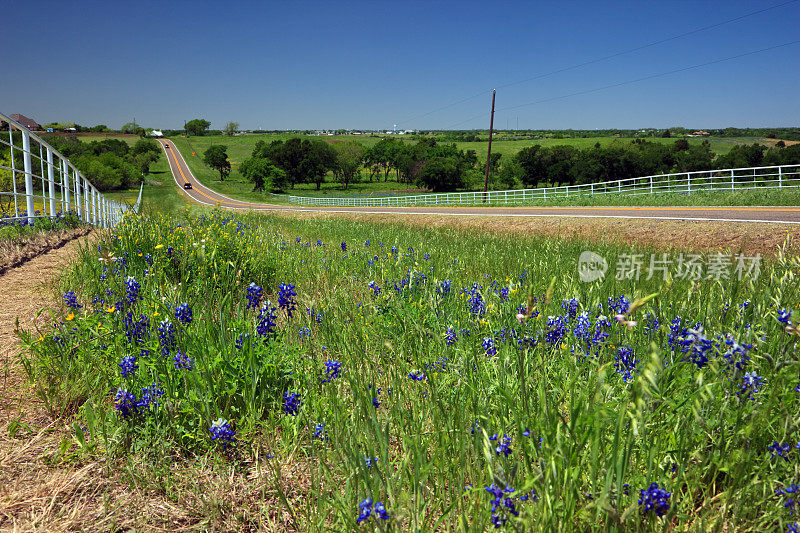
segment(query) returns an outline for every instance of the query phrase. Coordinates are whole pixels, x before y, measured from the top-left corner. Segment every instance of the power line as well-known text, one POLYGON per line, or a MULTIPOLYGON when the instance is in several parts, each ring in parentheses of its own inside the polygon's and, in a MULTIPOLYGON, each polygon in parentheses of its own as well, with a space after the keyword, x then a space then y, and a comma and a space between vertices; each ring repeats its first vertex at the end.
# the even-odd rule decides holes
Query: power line
MULTIPOLYGON (((567 98, 605 90, 669 75, 703 67, 728 61, 800 43, 800 39, 789 42, 772 46, 702 63, 676 69, 620 82, 558 96, 546 98, 526 103, 498 109, 498 112, 505 111, 567 98)), ((486 116, 482 113, 451 125, 445 129, 449 129, 464 123, 486 116)))
MULTIPOLYGON (((797 2, 799 0, 788 0, 788 1, 754 11, 717 23, 709 25, 666 38, 587 61, 548 72, 497 86, 496 88, 505 88, 535 80, 544 78, 604 61, 681 38, 725 25, 797 2)), ((492 89, 487 89, 468 97, 463 98, 457 101, 437 108, 433 110, 407 119, 400 123, 408 123, 458 105, 489 93, 492 89)))

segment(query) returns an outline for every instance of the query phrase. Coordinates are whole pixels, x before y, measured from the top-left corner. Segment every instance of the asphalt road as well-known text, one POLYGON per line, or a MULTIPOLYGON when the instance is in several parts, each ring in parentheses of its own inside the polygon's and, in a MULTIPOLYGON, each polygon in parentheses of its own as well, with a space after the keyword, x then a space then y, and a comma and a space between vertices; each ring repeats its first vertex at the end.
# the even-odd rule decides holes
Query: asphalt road
POLYGON ((537 217, 546 218, 601 218, 738 222, 754 222, 784 224, 800 224, 800 207, 518 207, 316 207, 292 206, 245 202, 229 198, 206 187, 193 176, 181 154, 171 141, 161 140, 175 181, 183 189, 184 183, 191 183, 193 188, 182 191, 199 203, 213 206, 217 204, 224 208, 259 211, 295 211, 357 213, 468 216, 537 217))

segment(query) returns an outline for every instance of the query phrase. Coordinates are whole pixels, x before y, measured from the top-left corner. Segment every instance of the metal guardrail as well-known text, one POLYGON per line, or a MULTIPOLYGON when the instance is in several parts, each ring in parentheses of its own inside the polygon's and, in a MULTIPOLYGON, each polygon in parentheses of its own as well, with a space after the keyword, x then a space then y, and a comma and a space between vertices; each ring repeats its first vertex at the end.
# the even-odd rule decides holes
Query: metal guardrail
POLYGON ((494 205, 522 205, 533 202, 545 202, 557 199, 611 195, 647 195, 668 193, 687 194, 704 191, 724 191, 777 188, 800 187, 800 165, 771 166, 698 171, 656 175, 597 183, 530 189, 478 192, 433 193, 423 195, 365 198, 341 197, 307 197, 287 195, 274 196, 298 205, 356 207, 462 205, 489 204, 494 205))
POLYGON ((0 112, 0 123, 8 124, 8 135, 6 141, 5 132, 0 132, 0 145, 10 147, 10 166, 0 160, 0 172, 11 172, 11 191, 0 189, 0 222, 22 220, 32 225, 36 218, 57 217, 66 213, 73 213, 86 223, 101 227, 112 227, 118 223, 125 212, 138 212, 141 201, 143 185, 140 189, 138 199, 134 205, 111 200, 102 195, 69 160, 40 137, 6 115, 0 112), (15 143, 14 130, 21 132, 21 142, 15 143), (41 214, 37 214, 36 203, 41 200, 41 214), (10 211, 13 198, 13 216, 6 216, 10 211))

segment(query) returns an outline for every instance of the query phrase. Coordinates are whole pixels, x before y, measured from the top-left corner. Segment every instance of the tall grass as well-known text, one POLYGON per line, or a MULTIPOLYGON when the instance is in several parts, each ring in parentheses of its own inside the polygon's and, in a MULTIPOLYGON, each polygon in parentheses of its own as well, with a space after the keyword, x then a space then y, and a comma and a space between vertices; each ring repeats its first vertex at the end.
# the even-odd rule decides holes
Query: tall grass
POLYGON ((588 247, 612 261, 618 253, 649 252, 620 246, 471 234, 449 228, 415 229, 402 226, 216 214, 131 217, 95 248, 85 250, 78 265, 63 281, 62 291, 74 290, 82 307, 56 309, 56 327, 26 336, 30 352, 25 367, 52 413, 75 418, 76 438, 84 453, 143 454, 159 465, 175 454, 204 455, 243 465, 262 460, 275 474, 275 490, 283 497, 288 481, 281 477, 279 464, 299 464, 302 504, 285 508, 300 529, 485 530, 497 525, 524 530, 783 530, 795 519, 776 490, 798 481, 800 400, 796 335, 787 331, 778 312, 798 304, 797 258, 782 257, 763 266, 758 279, 617 279, 612 275, 589 284, 579 281, 576 259, 588 247), (640 492, 654 482, 671 494, 664 517, 639 505, 640 492), (120 388, 143 398, 154 382, 163 395, 125 417, 120 388), (384 503, 389 519, 378 518, 377 507, 358 527, 359 505, 367 498, 384 503), (278 292, 280 284, 295 284, 296 306, 291 317, 278 292), (257 310, 247 306, 251 282, 264 291, 257 310), (235 443, 211 438, 213 427, 235 431, 235 443), (139 368, 123 378, 120 363, 134 355, 139 368), (487 487, 504 494, 494 512, 487 487), (274 305, 275 326, 267 333, 264 322, 274 305), (174 343, 160 324, 166 318, 174 328, 174 343), (184 302, 193 310, 190 321, 176 308, 184 302), (298 411, 284 400, 297 393, 298 411), (194 365, 176 364, 177 351, 194 365))

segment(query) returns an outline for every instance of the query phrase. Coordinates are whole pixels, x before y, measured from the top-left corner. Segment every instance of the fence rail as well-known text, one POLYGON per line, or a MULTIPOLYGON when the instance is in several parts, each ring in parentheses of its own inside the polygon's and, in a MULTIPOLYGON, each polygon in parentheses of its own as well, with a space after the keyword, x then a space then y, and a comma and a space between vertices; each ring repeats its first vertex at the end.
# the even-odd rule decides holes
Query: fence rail
POLYGON ((8 149, 8 158, 0 159, 0 222, 23 220, 32 225, 36 218, 55 217, 67 213, 73 213, 86 223, 101 227, 111 227, 117 224, 126 211, 138 212, 142 195, 142 186, 135 205, 110 200, 102 195, 68 159, 40 137, 6 115, 0 112, 0 123, 8 124, 8 132, 0 131, 0 156, 8 149), (36 207, 40 201, 40 210, 36 207))
POLYGON ((374 198, 330 197, 326 198, 285 195, 274 196, 294 204, 314 206, 369 207, 459 205, 489 204, 494 205, 521 205, 534 202, 546 202, 558 199, 614 195, 629 196, 661 194, 667 193, 684 194, 706 191, 724 191, 800 187, 800 164, 699 171, 664 174, 596 183, 529 189, 481 192, 437 193, 409 196, 378 197, 374 198))

